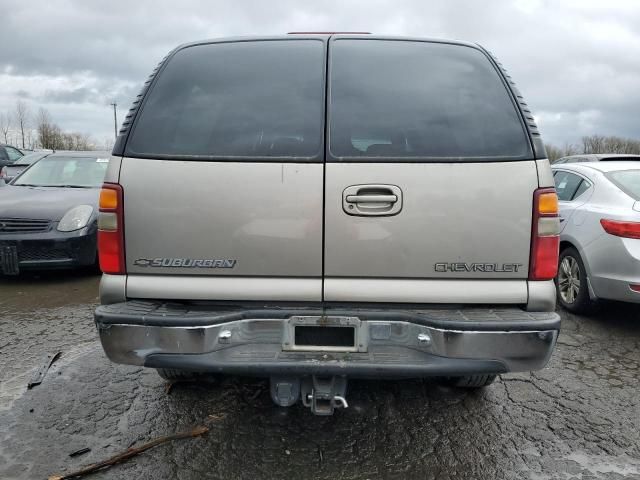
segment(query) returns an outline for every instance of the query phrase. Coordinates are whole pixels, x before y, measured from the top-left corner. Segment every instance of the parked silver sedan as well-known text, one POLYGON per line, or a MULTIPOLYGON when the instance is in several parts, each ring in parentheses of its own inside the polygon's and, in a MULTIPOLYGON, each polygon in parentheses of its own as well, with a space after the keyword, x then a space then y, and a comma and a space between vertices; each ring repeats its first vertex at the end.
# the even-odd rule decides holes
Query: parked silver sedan
POLYGON ((595 307, 599 298, 640 303, 640 160, 582 163, 569 163, 552 166, 560 206, 561 228, 560 263, 556 284, 559 303, 567 309, 574 312, 587 313, 595 307))
POLYGON ((569 163, 582 163, 587 162, 608 161, 612 161, 625 160, 623 161, 635 160, 640 161, 640 155, 630 154, 581 154, 577 155, 573 155, 560 158, 553 162, 554 165, 569 163))

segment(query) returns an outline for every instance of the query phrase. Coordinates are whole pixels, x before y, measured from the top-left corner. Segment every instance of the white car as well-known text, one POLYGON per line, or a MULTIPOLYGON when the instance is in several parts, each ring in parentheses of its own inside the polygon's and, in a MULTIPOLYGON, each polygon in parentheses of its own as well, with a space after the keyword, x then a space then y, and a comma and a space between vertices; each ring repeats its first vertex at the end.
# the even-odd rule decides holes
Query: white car
POLYGON ((561 228, 560 263, 556 284, 558 299, 561 305, 572 312, 587 313, 596 306, 598 299, 606 299, 640 303, 640 160, 582 163, 568 163, 552 166, 560 206, 561 228))

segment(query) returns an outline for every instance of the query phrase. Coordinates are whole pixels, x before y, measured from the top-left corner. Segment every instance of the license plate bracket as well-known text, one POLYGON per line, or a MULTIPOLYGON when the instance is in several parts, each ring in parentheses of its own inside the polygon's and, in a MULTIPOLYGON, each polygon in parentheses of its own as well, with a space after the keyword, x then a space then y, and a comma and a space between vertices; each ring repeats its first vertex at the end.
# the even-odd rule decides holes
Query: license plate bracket
POLYGON ((1 272, 5 275, 18 275, 20 270, 19 265, 17 247, 13 245, 5 245, 0 247, 0 268, 1 272))
POLYGON ((287 320, 284 328, 282 346, 284 351, 351 352, 366 352, 368 345, 366 333, 359 318, 343 316, 294 316, 287 320))

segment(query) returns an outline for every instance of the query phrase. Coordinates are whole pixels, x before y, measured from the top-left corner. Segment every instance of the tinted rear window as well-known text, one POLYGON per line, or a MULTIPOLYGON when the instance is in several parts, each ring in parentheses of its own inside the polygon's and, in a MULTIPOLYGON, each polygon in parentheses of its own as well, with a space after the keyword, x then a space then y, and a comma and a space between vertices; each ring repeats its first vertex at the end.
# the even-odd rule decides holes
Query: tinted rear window
POLYGON ((485 54, 473 48, 463 46, 428 42, 339 39, 331 45, 330 122, 330 152, 335 157, 409 158, 460 158, 515 159, 532 158, 530 145, 517 110, 500 76, 485 54))
POLYGON ((126 154, 131 156, 212 157, 315 157, 320 155, 323 137, 324 59, 324 44, 316 40, 236 42, 200 45, 186 48, 177 52, 160 73, 146 100, 126 147, 126 154))
POLYGON ((626 170, 624 171, 617 171, 608 173, 607 176, 610 179, 622 190, 637 201, 640 201, 640 170, 626 170))

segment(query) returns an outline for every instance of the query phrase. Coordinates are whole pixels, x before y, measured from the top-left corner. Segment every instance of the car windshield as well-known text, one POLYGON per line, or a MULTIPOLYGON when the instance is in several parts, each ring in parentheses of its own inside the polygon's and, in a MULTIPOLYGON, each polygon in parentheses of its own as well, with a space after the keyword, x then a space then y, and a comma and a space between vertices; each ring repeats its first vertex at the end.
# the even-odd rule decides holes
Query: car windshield
POLYGON ((622 190, 637 201, 640 201, 640 170, 625 170, 623 171, 616 171, 608 173, 607 177, 611 180, 622 190))
POLYGON ((30 165, 38 160, 51 154, 51 152, 33 152, 28 154, 27 154, 20 158, 15 161, 14 165, 18 166, 19 165, 30 165))
POLYGON ((43 159, 24 172, 13 184, 20 186, 40 186, 86 188, 101 187, 109 159, 95 156, 50 156, 43 159))

